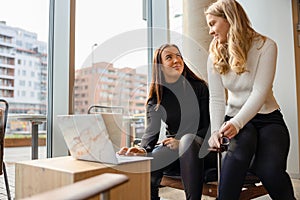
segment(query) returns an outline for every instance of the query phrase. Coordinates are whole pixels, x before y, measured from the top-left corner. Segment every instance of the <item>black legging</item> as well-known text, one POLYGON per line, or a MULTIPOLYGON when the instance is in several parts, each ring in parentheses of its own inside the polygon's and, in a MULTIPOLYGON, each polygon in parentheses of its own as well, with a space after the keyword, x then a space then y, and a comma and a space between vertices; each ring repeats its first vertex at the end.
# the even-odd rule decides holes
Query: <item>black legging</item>
MULTIPOLYGON (((246 173, 251 163, 251 171, 258 176, 267 190, 271 198, 275 200, 295 200, 292 184, 289 176, 286 171, 286 165, 290 142, 289 133, 280 111, 277 110, 269 114, 257 114, 245 127, 241 129, 237 136, 232 139, 227 153, 222 163, 221 175, 219 191, 219 200, 238 200, 240 195, 246 173), (252 165, 251 162, 254 155, 254 159, 252 165)), ((226 117, 225 121, 230 119, 230 117, 226 117)))
POLYGON ((151 162, 151 200, 156 200, 160 199, 158 196, 159 186, 164 173, 165 171, 180 172, 187 200, 200 200, 202 195, 203 178, 204 174, 204 169, 210 168, 216 166, 216 154, 212 153, 207 156, 203 159, 199 159, 199 152, 202 142, 201 138, 192 134, 186 134, 180 139, 179 150, 171 150, 165 146, 160 146, 154 149, 152 153, 153 159, 151 162))

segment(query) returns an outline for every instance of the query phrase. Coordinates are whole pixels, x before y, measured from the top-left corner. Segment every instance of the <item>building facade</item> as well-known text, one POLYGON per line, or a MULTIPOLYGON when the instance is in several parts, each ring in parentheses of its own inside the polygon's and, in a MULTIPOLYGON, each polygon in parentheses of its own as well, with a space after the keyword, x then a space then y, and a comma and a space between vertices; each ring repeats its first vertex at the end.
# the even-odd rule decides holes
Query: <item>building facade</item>
POLYGON ((102 62, 94 63, 92 67, 86 67, 76 70, 75 76, 74 97, 75 113, 87 113, 88 107, 91 105, 95 104, 107 106, 119 106, 123 107, 126 114, 131 115, 143 113, 145 112, 145 103, 147 96, 147 74, 138 73, 135 69, 127 67, 123 68, 115 68, 112 63, 102 62))
POLYGON ((38 41, 37 34, 23 29, 9 26, 4 22, 0 22, 0 97, 5 98, 9 103, 10 106, 9 113, 29 113, 44 114, 46 113, 47 91, 47 42, 38 41))

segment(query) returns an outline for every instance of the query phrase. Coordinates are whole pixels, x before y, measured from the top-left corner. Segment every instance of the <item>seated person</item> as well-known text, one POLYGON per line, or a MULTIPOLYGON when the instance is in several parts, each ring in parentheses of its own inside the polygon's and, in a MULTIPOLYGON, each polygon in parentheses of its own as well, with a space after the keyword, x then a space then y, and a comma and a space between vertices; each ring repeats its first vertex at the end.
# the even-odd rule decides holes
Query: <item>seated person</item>
POLYGON ((200 200, 202 195, 203 178, 205 168, 209 168, 216 165, 216 154, 210 153, 204 158, 199 158, 199 152, 210 123, 209 116, 209 94, 206 82, 193 73, 184 62, 181 54, 177 46, 173 44, 165 44, 155 51, 153 62, 152 78, 146 110, 147 126, 141 142, 141 147, 130 147, 132 148, 123 147, 118 153, 122 155, 148 155, 153 157, 151 164, 151 200, 158 200, 159 186, 162 178, 165 171, 179 171, 182 179, 187 200, 200 200), (166 125, 166 138, 158 146, 157 143, 159 138, 161 126, 161 121, 164 121, 166 125))
POLYGON ((210 54, 207 64, 209 85, 211 97, 210 102, 211 129, 212 134, 208 144, 212 147, 220 147, 220 137, 225 136, 231 139, 227 154, 224 158, 222 165, 219 188, 219 200, 238 200, 242 189, 247 170, 251 167, 253 173, 258 176, 272 199, 283 199, 288 200, 295 199, 291 179, 286 171, 288 154, 290 146, 290 135, 279 106, 273 94, 273 83, 276 70, 277 46, 273 40, 255 31, 252 26, 243 7, 236 0, 218 0, 209 7, 205 13, 210 35, 214 37, 210 46, 210 54), (225 102, 225 90, 227 90, 228 98, 225 102))

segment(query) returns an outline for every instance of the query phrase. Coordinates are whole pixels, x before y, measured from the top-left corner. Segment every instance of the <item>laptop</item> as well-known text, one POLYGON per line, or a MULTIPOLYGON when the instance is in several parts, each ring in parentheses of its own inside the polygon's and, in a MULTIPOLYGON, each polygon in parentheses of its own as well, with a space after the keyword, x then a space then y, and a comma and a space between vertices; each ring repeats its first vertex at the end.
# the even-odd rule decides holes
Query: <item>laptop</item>
POLYGON ((139 156, 121 156, 115 153, 120 149, 122 142, 122 135, 125 134, 122 122, 123 118, 122 114, 106 113, 102 113, 100 114, 93 114, 71 115, 58 115, 57 120, 59 128, 60 129, 72 157, 76 159, 83 160, 92 161, 111 164, 120 164, 124 163, 140 161, 145 160, 152 159, 152 157, 139 156))

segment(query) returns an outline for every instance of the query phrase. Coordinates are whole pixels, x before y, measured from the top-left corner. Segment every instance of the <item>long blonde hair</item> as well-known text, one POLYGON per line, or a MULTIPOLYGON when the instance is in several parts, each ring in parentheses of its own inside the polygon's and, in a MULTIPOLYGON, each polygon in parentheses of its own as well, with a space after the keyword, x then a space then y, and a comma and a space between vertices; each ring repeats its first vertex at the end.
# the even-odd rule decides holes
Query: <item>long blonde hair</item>
POLYGON ((262 38, 263 42, 266 40, 265 36, 258 33, 253 29, 250 21, 246 13, 241 5, 237 1, 233 0, 219 0, 212 4, 211 4, 205 12, 206 15, 209 14, 220 17, 222 17, 227 20, 230 25, 227 37, 227 44, 220 44, 217 40, 213 40, 210 45, 210 52, 213 56, 213 61, 215 69, 221 74, 226 74, 230 68, 237 74, 243 73, 247 71, 246 66, 247 56, 248 52, 251 47, 254 38, 262 38))

